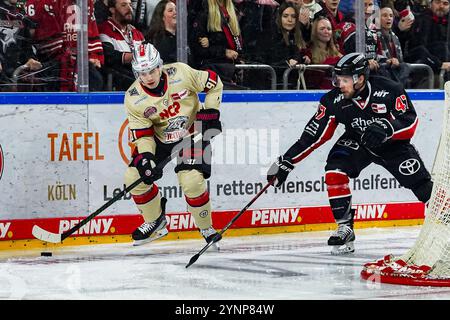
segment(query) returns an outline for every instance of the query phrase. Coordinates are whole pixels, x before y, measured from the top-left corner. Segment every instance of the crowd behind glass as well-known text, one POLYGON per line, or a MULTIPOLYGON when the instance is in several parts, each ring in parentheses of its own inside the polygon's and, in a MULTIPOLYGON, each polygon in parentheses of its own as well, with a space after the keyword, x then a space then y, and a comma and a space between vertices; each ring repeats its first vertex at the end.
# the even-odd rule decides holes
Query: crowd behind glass
MULTIPOLYGON (((449 41, 449 0, 361 0, 365 23, 361 27, 356 21, 356 0, 186 0, 187 63, 194 68, 215 70, 220 76, 226 89, 236 90, 297 89, 330 89, 332 67, 341 56, 357 50, 357 29, 364 28, 364 49, 372 73, 388 77, 403 84, 407 88, 441 88, 450 70, 449 41)), ((0 84, 2 92, 21 91, 69 92, 78 90, 80 52, 78 41, 82 13, 76 0, 0 0, 0 84)), ((176 62, 179 57, 177 47, 177 0, 87 0, 87 50, 89 91, 125 91, 135 79, 131 70, 132 48, 143 41, 151 42, 158 49, 165 64, 176 62)))

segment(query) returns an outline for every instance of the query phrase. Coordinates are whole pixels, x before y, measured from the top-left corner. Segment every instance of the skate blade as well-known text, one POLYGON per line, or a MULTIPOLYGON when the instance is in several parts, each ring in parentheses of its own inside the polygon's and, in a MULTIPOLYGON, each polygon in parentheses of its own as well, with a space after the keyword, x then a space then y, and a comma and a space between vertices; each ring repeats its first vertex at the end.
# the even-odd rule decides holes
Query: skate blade
POLYGON ((146 244, 152 242, 161 238, 167 235, 168 233, 168 231, 166 227, 155 232, 154 236, 150 237, 146 239, 140 240, 134 240, 133 245, 134 246, 138 246, 146 244))
POLYGON ((220 245, 219 247, 218 243, 215 243, 211 245, 210 250, 212 251, 219 252, 220 250, 220 245))
POLYGON ((333 255, 344 255, 354 253, 354 251, 355 251, 353 242, 349 242, 343 245, 339 245, 333 246, 331 253, 333 255))

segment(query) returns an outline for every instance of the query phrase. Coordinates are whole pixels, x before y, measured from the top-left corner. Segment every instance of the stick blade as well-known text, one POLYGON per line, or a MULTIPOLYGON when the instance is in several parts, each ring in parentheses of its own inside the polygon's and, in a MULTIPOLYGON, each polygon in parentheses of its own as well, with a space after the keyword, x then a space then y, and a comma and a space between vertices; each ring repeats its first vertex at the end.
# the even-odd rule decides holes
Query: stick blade
POLYGON ((55 233, 49 232, 36 225, 34 225, 32 229, 32 235, 36 238, 43 241, 53 243, 59 243, 62 241, 61 234, 57 234, 55 233))
POLYGON ((197 261, 199 257, 199 254, 194 254, 196 255, 192 256, 189 262, 186 266, 186 268, 187 268, 197 261))

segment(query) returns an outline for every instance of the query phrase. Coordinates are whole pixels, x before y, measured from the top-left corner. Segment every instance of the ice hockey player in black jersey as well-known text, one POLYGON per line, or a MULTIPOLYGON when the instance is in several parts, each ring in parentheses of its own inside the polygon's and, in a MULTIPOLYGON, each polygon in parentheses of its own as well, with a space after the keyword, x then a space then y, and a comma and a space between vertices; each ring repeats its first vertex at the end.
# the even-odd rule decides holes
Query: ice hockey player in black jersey
POLYGON ((280 187, 294 168, 294 164, 298 163, 325 142, 331 138, 338 124, 345 125, 345 132, 330 150, 325 167, 325 179, 331 209, 338 227, 328 240, 328 245, 333 246, 332 254, 341 254, 354 252, 353 242, 355 238, 353 227, 354 211, 351 207, 352 201, 349 179, 358 177, 361 171, 372 163, 380 165, 390 172, 402 186, 411 190, 420 201, 426 203, 431 196, 432 186, 431 177, 416 149, 410 142, 418 123, 418 119, 414 107, 402 86, 388 79, 379 77, 369 77, 369 70, 367 60, 363 54, 352 53, 344 56, 337 62, 334 72, 334 88, 321 98, 317 111, 307 124, 301 136, 270 168, 267 174, 268 181, 272 181, 275 176, 274 186, 280 187))

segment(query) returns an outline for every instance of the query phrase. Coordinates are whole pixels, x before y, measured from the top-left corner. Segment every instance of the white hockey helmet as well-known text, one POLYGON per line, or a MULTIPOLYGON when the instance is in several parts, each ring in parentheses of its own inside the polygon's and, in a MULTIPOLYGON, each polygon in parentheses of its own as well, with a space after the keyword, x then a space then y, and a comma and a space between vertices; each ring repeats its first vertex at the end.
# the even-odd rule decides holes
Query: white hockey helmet
POLYGON ((133 50, 132 68, 136 79, 140 78, 139 77, 139 73, 144 72, 149 72, 153 70, 158 67, 162 67, 163 63, 159 53, 153 45, 149 43, 142 43, 141 45, 135 46, 133 50))

